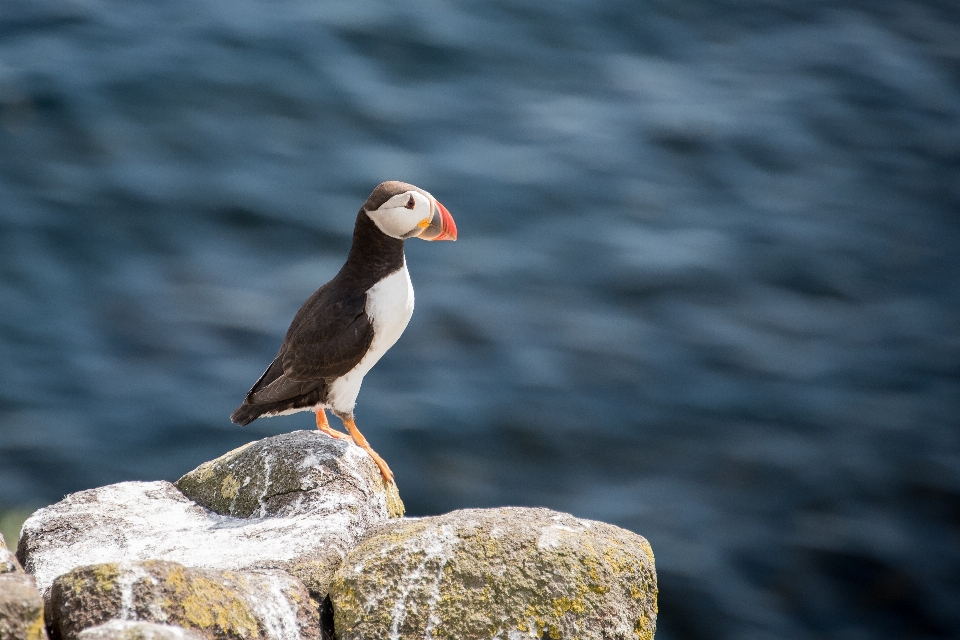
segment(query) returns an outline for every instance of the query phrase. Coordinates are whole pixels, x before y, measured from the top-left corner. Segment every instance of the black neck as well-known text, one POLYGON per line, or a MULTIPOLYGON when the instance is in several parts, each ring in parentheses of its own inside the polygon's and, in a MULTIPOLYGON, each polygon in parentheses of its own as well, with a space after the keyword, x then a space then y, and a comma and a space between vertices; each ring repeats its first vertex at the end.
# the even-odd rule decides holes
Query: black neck
POLYGON ((345 275, 349 274, 352 279, 356 278, 371 286, 384 277, 400 269, 404 262, 403 240, 391 237, 381 231, 362 208, 357 217, 353 235, 352 245, 346 262, 341 272, 345 275))

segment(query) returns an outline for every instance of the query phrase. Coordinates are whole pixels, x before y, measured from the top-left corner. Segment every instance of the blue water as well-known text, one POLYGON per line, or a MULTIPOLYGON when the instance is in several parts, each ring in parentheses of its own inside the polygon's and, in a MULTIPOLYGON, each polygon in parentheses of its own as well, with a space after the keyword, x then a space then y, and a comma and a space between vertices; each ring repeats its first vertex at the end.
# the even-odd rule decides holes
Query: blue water
POLYGON ((309 413, 257 422, 242 430, 227 417, 274 355, 287 325, 302 301, 340 268, 357 209, 378 181, 400 178, 429 190, 451 210, 460 232, 458 243, 407 243, 418 306, 406 334, 363 383, 357 423, 394 470, 409 513, 419 515, 477 506, 541 505, 621 525, 649 537, 656 554, 661 587, 659 640, 750 638, 934 638, 960 635, 960 117, 960 11, 951 2, 611 1, 326 2, 230 0, 2 0, 0 7, 0 508, 42 506, 80 489, 131 479, 171 479, 243 442, 312 425, 309 413))

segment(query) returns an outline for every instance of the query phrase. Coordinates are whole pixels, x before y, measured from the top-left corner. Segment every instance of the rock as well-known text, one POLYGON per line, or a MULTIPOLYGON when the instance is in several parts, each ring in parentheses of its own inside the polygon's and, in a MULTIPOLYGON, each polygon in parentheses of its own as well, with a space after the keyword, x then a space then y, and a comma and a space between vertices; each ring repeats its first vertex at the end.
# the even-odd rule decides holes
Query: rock
POLYGON ((83 630, 77 636, 78 640, 204 640, 204 636, 195 631, 176 626, 139 621, 113 620, 101 625, 83 630))
POLYGON ((177 482, 189 498, 170 482, 127 482, 74 493, 54 505, 37 511, 24 523, 18 556, 25 569, 36 576, 38 585, 45 596, 55 577, 82 565, 153 559, 168 560, 189 566, 222 569, 284 569, 301 578, 316 599, 325 597, 333 572, 347 550, 351 549, 369 528, 389 518, 388 500, 379 471, 369 456, 357 446, 313 431, 298 431, 261 440, 231 452, 188 473, 177 482))
POLYGON ((47 611, 53 636, 62 640, 76 640, 82 630, 116 619, 167 623, 194 630, 210 640, 299 640, 320 640, 319 611, 303 584, 294 577, 279 571, 247 572, 189 568, 173 562, 150 560, 130 563, 109 563, 79 567, 57 578, 52 587, 47 611))
POLYGON ((11 573, 23 573, 23 570, 14 553, 7 548, 2 534, 0 534, 0 574, 11 573))
POLYGON ((347 555, 335 576, 331 591, 338 639, 400 638, 471 639, 507 638, 652 639, 655 630, 657 586, 652 549, 643 537, 609 524, 580 519, 545 509, 504 508, 456 511, 442 516, 388 522, 372 530, 361 544, 347 555))
POLYGON ((43 603, 33 577, 24 573, 0 573, 0 640, 46 640, 47 636, 44 623, 43 603))
POLYGON ((186 496, 216 513, 240 518, 295 515, 317 510, 325 512, 340 508, 339 502, 326 499, 328 495, 338 496, 356 489, 359 481, 365 492, 372 488, 385 499, 388 513, 394 517, 402 516, 404 510, 394 483, 390 485, 391 491, 385 491, 382 477, 374 466, 353 464, 345 465, 340 455, 331 455, 331 448, 359 453, 364 460, 372 461, 367 454, 353 444, 335 440, 314 431, 297 431, 247 444, 199 467, 180 478, 175 484, 186 496))
POLYGON ((11 573, 23 573, 23 569, 17 559, 13 552, 6 548, 0 547, 0 574, 11 573))

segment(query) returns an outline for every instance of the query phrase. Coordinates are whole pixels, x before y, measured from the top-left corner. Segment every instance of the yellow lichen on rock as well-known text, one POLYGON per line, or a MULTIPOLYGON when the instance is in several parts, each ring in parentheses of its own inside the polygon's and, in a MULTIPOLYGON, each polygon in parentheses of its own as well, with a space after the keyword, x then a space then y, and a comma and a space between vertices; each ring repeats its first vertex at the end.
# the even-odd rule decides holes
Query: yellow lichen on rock
POLYGON ((209 461, 203 463, 194 470, 195 480, 199 483, 204 483, 210 480, 214 474, 214 465, 215 461, 209 461))
POLYGON ((590 522, 542 509, 505 508, 467 511, 383 525, 347 556, 335 575, 331 590, 338 636, 343 640, 353 640, 394 635, 454 640, 487 639, 514 629, 534 637, 599 639, 609 637, 626 638, 655 629, 656 572, 640 536, 603 523, 590 522), (635 598, 630 585, 640 585, 641 596, 635 598))
POLYGON ((232 474, 228 474, 224 478, 221 484, 220 491, 221 489, 221 495, 226 499, 233 499, 239 491, 241 484, 232 474))
POLYGON ((47 636, 45 626, 43 615, 41 614, 31 623, 26 627, 25 634, 25 640, 47 640, 47 636))
MULTIPOLYGON (((165 590, 170 593, 173 607, 182 610, 182 624, 198 629, 213 631, 217 635, 238 636, 244 638, 257 638, 261 635, 258 622, 249 607, 237 593, 222 582, 199 575, 187 576, 184 568, 178 566, 167 572, 164 581, 165 590)), ((224 572, 223 578, 236 578, 235 574, 224 572)))
POLYGON ((634 625, 634 636, 639 640, 653 640, 654 636, 654 627, 652 626, 650 617, 644 614, 638 617, 634 625))
POLYGON ((268 629, 276 627, 278 615, 288 620, 296 618, 298 637, 304 640, 319 640, 321 635, 317 608, 303 584, 291 576, 279 571, 248 572, 197 568, 160 560, 147 560, 134 563, 92 565, 79 568, 57 579, 53 584, 50 608, 58 637, 70 639, 87 627, 114 619, 123 619, 170 624, 193 630, 210 640, 256 640, 264 638, 268 629), (76 586, 79 581, 84 587, 77 593, 76 586))
POLYGON ((398 488, 395 482, 387 483, 385 487, 387 510, 390 518, 401 518, 405 512, 405 507, 400 497, 398 488))
POLYGON ((553 606, 553 613, 558 619, 568 612, 583 613, 585 610, 583 599, 580 597, 574 598, 562 597, 560 598, 556 598, 551 601, 553 606))
POLYGON ((22 572, 5 572, 0 575, 0 640, 46 640, 44 620, 44 605, 33 576, 22 572))
POLYGON ((100 592, 111 592, 120 573, 120 568, 116 562, 89 566, 89 571, 82 571, 83 567, 68 574, 68 578, 72 591, 76 595, 90 589, 100 592), (91 579, 94 584, 89 584, 91 579))

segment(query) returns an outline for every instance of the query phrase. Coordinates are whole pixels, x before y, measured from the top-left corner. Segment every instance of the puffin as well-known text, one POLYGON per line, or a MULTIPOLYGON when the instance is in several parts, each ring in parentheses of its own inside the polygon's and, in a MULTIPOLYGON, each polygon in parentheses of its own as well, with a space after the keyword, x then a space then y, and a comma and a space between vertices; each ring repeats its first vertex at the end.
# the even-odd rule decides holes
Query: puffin
POLYGON ((430 193, 411 184, 388 180, 378 185, 363 204, 356 218, 351 247, 344 265, 334 277, 311 295, 293 318, 275 358, 248 392, 242 403, 230 416, 231 422, 244 426, 259 418, 308 411, 315 412, 317 430, 333 438, 350 439, 368 453, 377 465, 386 485, 394 483, 394 476, 386 462, 374 451, 356 426, 354 410, 363 377, 399 338, 411 318, 414 307, 414 293, 404 254, 404 241, 411 238, 433 241, 457 240, 456 225, 449 211, 430 193), (350 436, 331 428, 326 416, 327 408, 342 421, 350 436))

